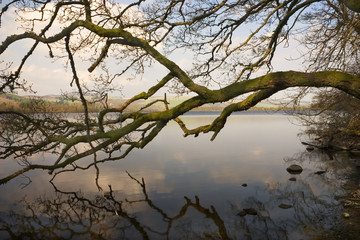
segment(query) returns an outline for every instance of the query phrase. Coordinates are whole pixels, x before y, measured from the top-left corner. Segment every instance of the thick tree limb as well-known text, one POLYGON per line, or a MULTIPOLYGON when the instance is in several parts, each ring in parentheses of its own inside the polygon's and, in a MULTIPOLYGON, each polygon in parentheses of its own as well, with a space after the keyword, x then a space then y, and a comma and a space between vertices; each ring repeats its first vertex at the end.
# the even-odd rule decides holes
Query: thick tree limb
POLYGON ((212 91, 211 97, 207 98, 196 96, 170 109, 158 112, 148 113, 138 113, 132 122, 118 129, 88 134, 67 139, 61 136, 55 136, 51 137, 51 142, 61 142, 66 144, 65 151, 61 156, 65 156, 66 150, 80 143, 91 143, 99 140, 103 141, 90 149, 62 161, 58 160, 55 165, 32 165, 11 175, 0 180, 1 184, 5 183, 11 179, 27 171, 34 169, 45 169, 52 170, 64 168, 80 159, 90 155, 105 148, 130 133, 134 131, 146 123, 153 122, 159 122, 155 129, 140 142, 132 146, 141 149, 156 136, 166 124, 170 120, 175 119, 181 115, 195 108, 207 103, 224 102, 246 93, 260 91, 253 94, 243 101, 238 103, 229 105, 213 123, 208 126, 203 127, 193 130, 188 130, 182 127, 186 135, 212 131, 214 132, 213 140, 224 125, 228 116, 234 111, 246 110, 262 100, 281 90, 291 87, 305 86, 316 87, 332 87, 340 89, 360 99, 360 78, 356 76, 340 72, 329 71, 325 72, 310 73, 294 72, 281 72, 268 74, 251 80, 235 83, 223 89, 212 91))
POLYGON ((360 1, 356 0, 339 0, 342 2, 350 9, 356 12, 360 13, 360 1))

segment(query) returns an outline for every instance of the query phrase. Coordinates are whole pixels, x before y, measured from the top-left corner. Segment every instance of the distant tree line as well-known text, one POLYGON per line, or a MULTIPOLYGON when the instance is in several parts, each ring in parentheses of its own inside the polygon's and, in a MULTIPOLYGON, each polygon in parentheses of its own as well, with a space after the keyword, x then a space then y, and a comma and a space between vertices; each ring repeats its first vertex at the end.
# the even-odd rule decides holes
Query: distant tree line
MULTIPOLYGON (((83 111, 82 105, 79 100, 71 101, 65 99, 59 98, 54 101, 43 99, 39 97, 24 97, 13 94, 4 94, 0 96, 0 100, 1 98, 11 100, 9 101, 4 101, 0 103, 0 111, 17 111, 25 113, 42 113, 46 112, 63 113, 78 113, 83 111)), ((89 112, 96 112, 100 111, 100 105, 95 103, 93 104, 89 104, 89 112)))

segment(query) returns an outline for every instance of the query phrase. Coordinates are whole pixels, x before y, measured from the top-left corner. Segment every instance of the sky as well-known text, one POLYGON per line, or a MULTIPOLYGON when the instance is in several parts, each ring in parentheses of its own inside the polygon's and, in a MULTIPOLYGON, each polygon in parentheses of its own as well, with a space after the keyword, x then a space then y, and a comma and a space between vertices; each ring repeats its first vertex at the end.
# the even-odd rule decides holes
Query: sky
MULTIPOLYGON (((49 57, 49 52, 47 47, 43 45, 37 49, 23 68, 22 77, 26 79, 32 86, 37 95, 58 95, 64 92, 68 92, 75 91, 75 85, 70 86, 72 75, 70 69, 65 67, 66 63, 63 58, 55 61, 49 57)), ((154 85, 167 72, 165 68, 156 64, 140 78, 135 80, 130 81, 126 79, 121 79, 116 82, 117 89, 124 89, 113 93, 111 95, 126 97, 130 97, 143 91, 154 85)), ((296 41, 290 43, 290 47, 285 48, 280 46, 274 58, 273 63, 274 71, 302 70, 301 60, 288 60, 298 58, 299 53, 296 41)), ((21 59, 32 45, 33 41, 29 40, 21 40, 11 46, 0 56, 0 60, 5 62, 12 61, 14 67, 19 65, 21 59)), ((14 14, 4 16, 0 30, 0 41, 3 41, 8 35, 21 33, 18 22, 14 21, 14 14)), ((192 57, 182 51, 174 54, 170 55, 170 59, 177 63, 180 67, 188 67, 192 65, 192 57)), ((81 80, 86 82, 90 79, 92 74, 88 72, 89 62, 83 61, 77 61, 78 74, 81 80)), ((19 95, 25 95, 30 94, 18 91, 19 95)))

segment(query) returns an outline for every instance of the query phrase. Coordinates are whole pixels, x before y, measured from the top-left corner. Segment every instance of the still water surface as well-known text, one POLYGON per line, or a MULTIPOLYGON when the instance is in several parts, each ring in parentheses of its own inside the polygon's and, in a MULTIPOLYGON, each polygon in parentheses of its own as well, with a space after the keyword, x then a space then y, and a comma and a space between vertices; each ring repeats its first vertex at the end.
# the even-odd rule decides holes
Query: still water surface
MULTIPOLYGON (((342 226, 344 209, 335 197, 345 194, 341 187, 346 181, 345 177, 352 169, 351 162, 355 160, 345 155, 329 156, 318 151, 306 152, 298 135, 302 128, 293 124, 293 118, 283 114, 252 113, 231 116, 225 127, 212 143, 210 134, 184 138, 180 129, 175 123, 171 122, 156 139, 144 149, 132 152, 126 159, 100 165, 100 182, 104 192, 99 192, 95 184, 95 170, 71 172, 58 176, 52 184, 48 180, 52 177, 43 171, 35 171, 26 175, 33 181, 24 189, 22 184, 27 182, 29 178, 18 178, 0 187, 0 239, 10 239, 12 235, 25 239, 227 239, 313 239, 342 226), (291 175, 285 169, 292 164, 300 164, 305 170, 299 175, 291 175), (318 171, 327 171, 322 175, 313 174, 318 171)), ((187 115, 181 118, 190 127, 195 127, 209 122, 216 116, 209 114, 187 115)), ((15 169, 18 165, 0 162, 0 176, 2 177, 11 169, 15 169)), ((48 161, 47 156, 38 156, 34 161, 48 161)))

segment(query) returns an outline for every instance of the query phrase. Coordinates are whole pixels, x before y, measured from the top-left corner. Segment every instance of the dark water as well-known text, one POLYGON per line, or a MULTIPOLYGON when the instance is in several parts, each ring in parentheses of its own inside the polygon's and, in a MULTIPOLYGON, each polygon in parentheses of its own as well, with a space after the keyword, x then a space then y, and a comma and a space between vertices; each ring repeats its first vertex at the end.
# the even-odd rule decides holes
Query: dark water
MULTIPOLYGON (((255 114, 231 116, 225 128, 212 143, 210 134, 184 138, 180 129, 175 123, 170 123, 162 133, 144 149, 135 151, 125 159, 100 165, 100 183, 104 192, 99 192, 95 183, 95 173, 94 169, 67 173, 60 175, 50 184, 51 176, 42 171, 35 171, 14 180, 0 187, 0 239, 9 239, 13 236, 23 239, 312 239, 329 234, 342 226, 344 209, 336 199, 346 193, 342 188, 357 159, 344 154, 330 156, 318 151, 306 152, 298 136, 302 128, 289 122, 295 120, 290 117, 282 114, 255 114), (291 175, 285 169, 292 164, 300 164, 304 170, 300 175, 291 175), (30 178, 31 184, 23 188, 30 178), (322 174, 314 174, 318 171, 326 171, 322 174)), ((183 116, 183 121, 193 127, 211 122, 215 115, 203 114, 183 116)), ((0 162, 0 176, 2 177, 12 169, 18 168, 17 164, 6 162, 0 162)), ((50 156, 45 155, 34 157, 33 162, 49 161, 50 156)))

